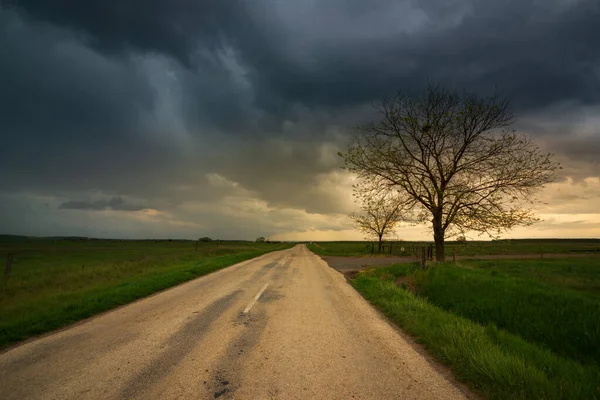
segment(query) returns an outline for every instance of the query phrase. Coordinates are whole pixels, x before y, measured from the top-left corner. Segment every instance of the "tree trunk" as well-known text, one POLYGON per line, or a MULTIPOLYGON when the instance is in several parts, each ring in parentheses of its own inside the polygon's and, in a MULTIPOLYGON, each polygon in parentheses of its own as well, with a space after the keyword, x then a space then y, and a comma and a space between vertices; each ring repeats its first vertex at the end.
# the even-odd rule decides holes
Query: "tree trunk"
POLYGON ((445 262, 445 248, 444 239, 445 233, 442 227, 442 216, 440 215, 438 216, 434 216, 433 225, 434 235, 434 239, 436 251, 436 260, 439 262, 445 262))
POLYGON ((12 264, 14 257, 14 253, 10 253, 8 254, 7 255, 6 263, 5 265, 4 278, 7 279, 9 278, 12 266, 12 264))
POLYGON ((435 238, 436 256, 436 260, 440 262, 444 262, 445 260, 445 252, 444 237, 442 234, 440 237, 436 236, 435 238))
POLYGON ((382 236, 379 236, 378 249, 378 253, 381 254, 382 248, 382 236))

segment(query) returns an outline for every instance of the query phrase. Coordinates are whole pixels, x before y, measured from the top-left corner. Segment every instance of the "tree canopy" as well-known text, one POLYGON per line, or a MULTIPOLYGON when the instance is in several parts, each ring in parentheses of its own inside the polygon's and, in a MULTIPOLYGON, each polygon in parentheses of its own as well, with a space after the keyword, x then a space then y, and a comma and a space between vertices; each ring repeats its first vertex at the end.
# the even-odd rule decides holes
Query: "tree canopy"
POLYGON ((438 260, 444 260, 444 241, 447 236, 472 231, 494 235, 520 225, 526 225, 537 221, 532 207, 536 200, 535 193, 543 185, 552 181, 559 166, 550 154, 542 152, 530 137, 507 128, 515 121, 507 101, 495 93, 488 97, 480 97, 469 92, 458 93, 437 85, 428 85, 423 92, 417 95, 399 92, 393 97, 383 99, 376 107, 380 117, 379 121, 359 128, 347 152, 343 155, 346 168, 381 191, 397 191, 403 194, 401 206, 415 222, 431 222, 438 260))
POLYGON ((383 239, 391 236, 394 232, 395 227, 402 218, 401 202, 393 193, 387 192, 382 193, 373 188, 368 185, 359 185, 354 186, 354 193, 361 203, 361 212, 350 214, 350 217, 357 229, 364 233, 369 238, 374 238, 378 240, 378 249, 380 253, 383 239))

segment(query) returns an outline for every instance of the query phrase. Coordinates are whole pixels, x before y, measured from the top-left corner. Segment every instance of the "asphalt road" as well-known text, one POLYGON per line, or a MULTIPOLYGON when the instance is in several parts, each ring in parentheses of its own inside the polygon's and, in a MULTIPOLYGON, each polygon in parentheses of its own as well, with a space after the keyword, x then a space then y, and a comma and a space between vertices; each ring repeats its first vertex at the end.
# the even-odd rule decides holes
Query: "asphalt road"
POLYGON ((0 354, 0 399, 243 399, 459 399, 465 396, 422 356, 349 285, 342 276, 301 244, 292 249, 271 253, 217 272, 89 320, 70 328, 27 343, 0 354))

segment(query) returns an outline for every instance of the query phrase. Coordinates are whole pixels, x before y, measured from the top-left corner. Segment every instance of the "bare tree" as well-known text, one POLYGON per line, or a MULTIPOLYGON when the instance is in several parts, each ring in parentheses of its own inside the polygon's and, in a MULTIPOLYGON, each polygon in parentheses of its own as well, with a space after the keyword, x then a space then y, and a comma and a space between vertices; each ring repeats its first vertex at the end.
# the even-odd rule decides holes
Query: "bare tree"
POLYGON ((554 162, 551 154, 543 153, 529 137, 507 129, 515 119, 507 101, 496 94, 483 98, 470 93, 457 93, 435 85, 428 85, 421 95, 414 96, 400 92, 394 97, 384 99, 376 108, 381 116, 380 122, 359 128, 351 146, 344 156, 346 168, 382 190, 391 189, 398 190, 407 195, 401 206, 411 212, 415 221, 431 222, 438 261, 445 261, 444 244, 445 238, 468 230, 494 235, 520 225, 528 225, 538 220, 530 206, 536 201, 534 194, 541 186, 552 181, 560 164, 554 162))
POLYGON ((401 219, 401 203, 396 197, 389 193, 378 193, 376 189, 372 188, 367 188, 363 185, 357 185, 355 188, 355 196, 361 200, 361 212, 351 214, 350 217, 357 228, 369 237, 377 238, 378 242, 378 252, 381 253, 383 239, 389 236, 393 232, 396 225, 401 219))

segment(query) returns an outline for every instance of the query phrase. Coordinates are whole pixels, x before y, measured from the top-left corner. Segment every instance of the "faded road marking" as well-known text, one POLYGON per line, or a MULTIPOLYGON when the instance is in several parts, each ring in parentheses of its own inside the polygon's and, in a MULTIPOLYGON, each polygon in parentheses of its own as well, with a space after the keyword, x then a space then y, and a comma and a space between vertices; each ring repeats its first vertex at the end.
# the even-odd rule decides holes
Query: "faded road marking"
POLYGON ((260 297, 267 287, 268 285, 268 283, 263 286, 263 287, 257 294, 244 310, 243 313, 246 314, 249 312, 256 302, 260 297))

